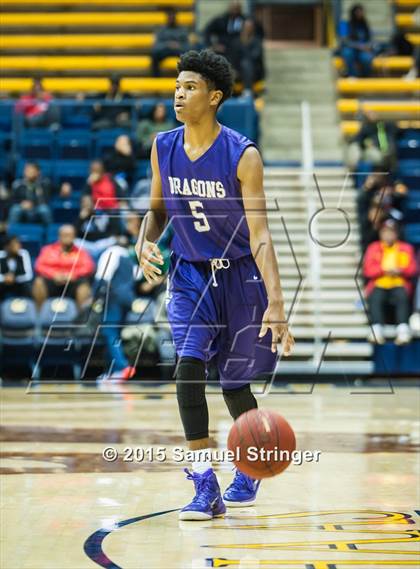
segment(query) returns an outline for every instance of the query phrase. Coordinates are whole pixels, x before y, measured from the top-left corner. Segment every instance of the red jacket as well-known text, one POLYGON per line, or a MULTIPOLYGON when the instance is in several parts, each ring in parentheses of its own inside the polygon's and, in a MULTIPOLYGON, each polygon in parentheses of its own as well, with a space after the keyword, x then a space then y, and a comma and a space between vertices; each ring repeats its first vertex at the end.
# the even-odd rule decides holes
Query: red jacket
POLYGON ((95 209, 99 210, 118 209, 118 203, 115 184, 112 179, 108 174, 104 174, 101 179, 94 183, 90 184, 92 198, 95 209))
POLYGON ((53 279, 57 274, 62 273, 71 275, 71 280, 73 281, 83 277, 89 276, 93 273, 95 266, 93 261, 89 254, 84 250, 73 245, 72 249, 68 252, 63 251, 59 242, 57 242, 43 247, 35 263, 35 269, 38 274, 48 279, 53 279))
POLYGON ((16 102, 15 111, 19 113, 23 113, 26 117, 30 117, 35 116, 41 114, 47 110, 52 97, 49 93, 43 92, 39 98, 38 98, 31 94, 21 96, 17 103, 16 102))
MULTIPOLYGON (((380 241, 375 241, 369 245, 364 256, 363 267, 363 274, 369 280, 365 289, 366 296, 375 288, 377 278, 384 277, 385 273, 382 267, 384 244, 380 241)), ((408 280, 417 275, 417 267, 414 253, 414 249, 410 244, 397 240, 396 244, 398 252, 405 261, 398 266, 401 271, 400 277, 403 279, 403 285, 409 294, 412 290, 412 283, 408 280)))

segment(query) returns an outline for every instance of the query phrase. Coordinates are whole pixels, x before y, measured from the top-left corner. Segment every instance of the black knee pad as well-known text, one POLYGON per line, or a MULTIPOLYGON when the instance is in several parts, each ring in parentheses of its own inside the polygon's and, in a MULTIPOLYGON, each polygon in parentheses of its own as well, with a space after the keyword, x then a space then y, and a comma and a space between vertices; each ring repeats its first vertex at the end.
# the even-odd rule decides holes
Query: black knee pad
POLYGON ((184 428, 185 436, 187 440, 195 440, 203 438, 208 438, 208 410, 205 395, 205 386, 206 378, 204 361, 190 357, 185 357, 180 359, 177 367, 176 378, 176 387, 178 404, 181 418, 184 428))
POLYGON ((223 389, 223 396, 229 411, 233 419, 236 420, 242 413, 258 407, 257 401, 251 391, 249 384, 237 389, 229 390, 223 389))

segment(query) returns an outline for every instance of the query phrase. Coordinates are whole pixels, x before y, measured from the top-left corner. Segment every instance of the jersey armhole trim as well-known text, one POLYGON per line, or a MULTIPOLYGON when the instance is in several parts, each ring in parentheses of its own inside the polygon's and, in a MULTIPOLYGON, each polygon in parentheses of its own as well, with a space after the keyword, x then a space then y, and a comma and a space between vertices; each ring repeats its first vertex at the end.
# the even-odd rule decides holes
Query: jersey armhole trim
MULTIPOLYGON (((238 170, 239 162, 244 153, 248 148, 252 147, 256 148, 259 153, 261 154, 259 149, 255 143, 251 141, 243 147, 238 154, 236 159, 235 160, 235 170, 236 180, 239 185, 239 189, 241 192, 241 182, 238 177, 238 170)), ((241 194, 242 196, 242 191, 241 194)))

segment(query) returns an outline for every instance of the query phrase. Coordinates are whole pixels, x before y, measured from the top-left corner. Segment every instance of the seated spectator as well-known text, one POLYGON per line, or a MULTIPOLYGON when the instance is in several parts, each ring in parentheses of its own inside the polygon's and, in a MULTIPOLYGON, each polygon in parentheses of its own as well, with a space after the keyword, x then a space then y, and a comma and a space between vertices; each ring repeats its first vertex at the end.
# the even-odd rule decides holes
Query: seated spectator
POLYGON ((135 245, 138 239, 139 235, 142 218, 138 214, 134 212, 129 212, 125 217, 125 233, 128 239, 130 246, 135 245))
POLYGON ((149 210, 150 205, 151 177, 145 178, 138 180, 134 186, 134 187, 130 197, 130 209, 141 212, 149 210))
POLYGON ((68 182, 63 182, 60 189, 59 193, 59 197, 63 199, 64 200, 69 198, 72 196, 73 190, 72 185, 68 182))
POLYGON ((372 40, 372 34, 368 23, 364 13, 363 5, 357 4, 350 8, 347 36, 342 40, 341 54, 345 62, 348 76, 353 77, 357 76, 362 77, 370 77, 372 70, 372 61, 374 57, 374 46, 372 40))
POLYGON ((113 179, 105 170, 104 163, 100 160, 93 160, 90 165, 90 174, 87 180, 86 188, 84 193, 91 196, 95 210, 114 210, 119 208, 118 195, 118 189, 113 179))
POLYGON ((53 100, 53 96, 47 92, 43 90, 41 80, 37 78, 33 80, 33 85, 30 93, 21 96, 18 100, 15 106, 15 112, 24 115, 25 125, 31 127, 58 126, 59 120, 59 115, 58 108, 50 104, 53 100))
POLYGON ((397 29, 392 36, 390 46, 387 54, 391 55, 400 56, 412 56, 414 52, 414 47, 413 45, 406 36, 406 31, 402 29, 397 29))
POLYGON ((251 95, 253 90, 253 84, 258 81, 264 78, 263 44, 261 38, 256 34, 254 21, 248 17, 244 22, 240 35, 231 42, 230 53, 230 60, 244 86, 244 90, 243 95, 251 95))
POLYGON ((75 228, 71 225, 62 225, 59 231, 59 240, 55 243, 43 246, 35 264, 35 270, 38 276, 34 279, 33 294, 36 303, 39 308, 48 297, 69 296, 75 299, 79 307, 83 306, 91 295, 91 289, 89 279, 92 275, 94 270, 94 262, 88 253, 74 244, 75 236, 75 228))
POLYGON ((108 237, 120 234, 121 230, 121 222, 120 218, 114 215, 109 215, 105 212, 96 213, 94 207, 91 195, 83 195, 80 202, 81 206, 78 218, 75 224, 77 238, 93 242, 104 239, 108 237))
POLYGON ((102 98, 104 105, 99 102, 94 104, 93 111, 93 121, 92 126, 94 130, 109 128, 131 128, 131 105, 127 104, 123 105, 124 101, 131 101, 131 95, 124 93, 120 90, 120 79, 117 77, 112 77, 110 81, 110 86, 108 92, 102 98))
POLYGON ((412 284, 410 280, 416 275, 417 270, 413 247, 409 244, 398 240, 398 232, 397 225, 392 220, 388 220, 381 228, 379 234, 379 240, 370 244, 365 255, 363 265, 364 275, 368 280, 366 292, 374 335, 371 339, 379 344, 385 343, 383 331, 383 326, 386 322, 387 306, 391 305, 394 309, 397 328, 396 345, 402 345, 411 341, 411 332, 408 322, 410 314, 410 297, 412 290, 412 284))
POLYGON ((378 167, 390 171, 394 168, 396 160, 396 139, 397 129, 394 123, 380 120, 375 112, 371 111, 365 111, 360 129, 358 133, 349 144, 347 160, 351 170, 355 171, 359 162, 362 160, 372 163, 374 167, 378 167))
POLYGON ((29 284, 32 280, 33 274, 30 256, 27 250, 23 249, 18 237, 14 236, 8 236, 5 241, 3 248, 0 252, 0 302, 11 297, 27 297, 31 296, 31 289, 29 284))
POLYGON ((156 77, 160 77, 160 62, 167 57, 172 56, 178 56, 183 52, 187 51, 189 43, 188 40, 188 31, 183 27, 178 27, 176 20, 176 11, 172 8, 167 9, 167 25, 160 27, 155 36, 155 42, 151 50, 152 66, 151 68, 152 76, 156 77))
POLYGON ((196 31, 191 31, 188 35, 188 48, 186 49, 191 50, 200 51, 206 47, 204 40, 201 33, 196 31))
POLYGON ((105 383, 109 381, 121 383, 133 377, 136 370, 129 363, 124 353, 120 339, 120 331, 134 299, 135 272, 138 268, 138 264, 128 250, 128 238, 120 237, 117 244, 103 253, 99 260, 95 277, 94 290, 94 298, 100 295, 106 298, 102 331, 106 346, 107 360, 107 371, 98 378, 98 383, 105 383))
POLYGON ((123 191, 128 192, 131 188, 136 168, 136 162, 130 138, 126 135, 120 135, 116 140, 113 150, 104 158, 104 164, 106 171, 110 173, 113 177, 115 182, 121 187, 123 191))
POLYGON ((217 53, 227 56, 228 58, 231 42, 240 35, 245 17, 242 12, 242 7, 240 1, 234 0, 230 4, 226 12, 213 18, 207 25, 204 30, 204 37, 206 46, 210 48, 217 53))
MULTIPOLYGON (((6 223, 7 218, 7 214, 9 206, 10 200, 10 192, 4 180, 0 180, 0 226, 6 223)), ((0 245, 1 247, 1 240, 0 245)))
POLYGON ((154 107, 149 118, 143 119, 139 122, 137 130, 138 152, 138 158, 143 159, 149 159, 153 142, 157 133, 175 128, 175 122, 167 116, 166 106, 162 103, 157 103, 154 107))
POLYGON ((360 229, 362 250, 365 250, 368 244, 378 239, 378 231, 385 220, 392 219, 397 222, 401 222, 404 218, 405 204, 408 188, 402 183, 398 181, 393 182, 389 176, 381 173, 372 173, 366 179, 357 197, 358 215, 360 229))
POLYGON ((8 219, 9 223, 28 222, 40 222, 46 225, 52 222, 52 215, 48 203, 51 191, 51 186, 49 180, 42 177, 39 165, 35 163, 29 162, 25 164, 23 178, 17 180, 12 184, 11 199, 12 205, 10 209, 8 219))
POLYGON ((382 217, 385 219, 391 219, 398 223, 403 222, 405 207, 405 203, 408 190, 406 185, 398 181, 396 182, 388 181, 379 192, 375 194, 372 204, 382 210, 382 217))

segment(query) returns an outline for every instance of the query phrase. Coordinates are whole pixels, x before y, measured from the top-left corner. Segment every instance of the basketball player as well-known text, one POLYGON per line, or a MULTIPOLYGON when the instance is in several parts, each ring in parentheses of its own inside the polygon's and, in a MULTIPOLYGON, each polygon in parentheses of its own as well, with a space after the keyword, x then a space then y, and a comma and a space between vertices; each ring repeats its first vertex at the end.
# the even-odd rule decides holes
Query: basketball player
POLYGON ((202 520, 225 514, 226 506, 245 506, 254 503, 259 483, 237 470, 233 481, 222 497, 216 476, 212 468, 208 426, 209 418, 205 394, 206 364, 212 357, 217 364, 224 400, 233 419, 258 405, 249 385, 256 375, 274 370, 278 342, 282 342, 284 355, 290 355, 294 342, 287 325, 277 262, 267 222, 263 180, 263 166, 260 154, 252 141, 217 122, 216 113, 220 105, 232 94, 233 71, 225 58, 208 50, 186 52, 179 61, 174 104, 177 119, 185 125, 157 135, 151 153, 152 172, 151 205, 141 229, 136 249, 145 277, 151 282, 161 274, 162 255, 156 243, 169 219, 174 232, 168 282, 167 312, 177 353, 176 385, 178 405, 189 449, 195 451, 192 472, 186 471, 195 488, 195 498, 178 514, 181 520, 202 520))

